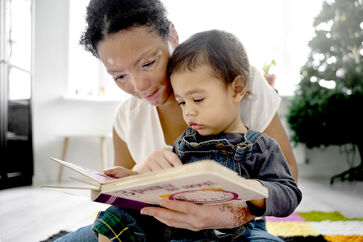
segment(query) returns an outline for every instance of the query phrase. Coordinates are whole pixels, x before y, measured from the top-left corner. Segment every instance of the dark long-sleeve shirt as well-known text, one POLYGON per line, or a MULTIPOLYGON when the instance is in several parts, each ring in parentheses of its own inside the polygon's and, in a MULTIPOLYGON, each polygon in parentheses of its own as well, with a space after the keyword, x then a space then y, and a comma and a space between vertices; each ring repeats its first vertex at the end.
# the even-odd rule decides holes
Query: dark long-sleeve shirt
POLYGON ((266 208, 263 210, 256 207, 247 201, 251 214, 257 216, 275 216, 282 217, 290 215, 296 209, 302 198, 302 194, 291 175, 289 168, 282 152, 277 142, 272 138, 262 133, 249 130, 247 133, 225 133, 212 136, 200 136, 195 130, 187 129, 176 141, 173 149, 183 163, 187 163, 205 159, 213 159, 236 171, 243 177, 249 179, 255 179, 261 182, 268 190, 268 198, 266 198, 266 208), (221 151, 228 146, 229 151, 225 152, 221 151), (231 154, 231 150, 236 152, 231 154), (239 163, 238 167, 235 163, 239 163))

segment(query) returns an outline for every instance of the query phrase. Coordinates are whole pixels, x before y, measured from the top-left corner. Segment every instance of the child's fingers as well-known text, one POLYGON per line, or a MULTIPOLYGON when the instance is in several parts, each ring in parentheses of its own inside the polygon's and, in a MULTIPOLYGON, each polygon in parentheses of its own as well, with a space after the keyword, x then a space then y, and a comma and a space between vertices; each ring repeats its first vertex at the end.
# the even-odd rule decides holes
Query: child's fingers
POLYGON ((115 177, 119 178, 132 175, 138 174, 137 172, 127 169, 123 167, 114 167, 106 170, 104 170, 104 174, 115 177))
POLYGON ((175 167, 176 166, 181 166, 182 164, 182 163, 178 156, 174 153, 173 152, 166 149, 165 150, 164 148, 162 153, 165 159, 171 164, 175 167))
POLYGON ((116 168, 110 168, 105 170, 104 169, 104 174, 108 175, 112 175, 116 173, 116 168))

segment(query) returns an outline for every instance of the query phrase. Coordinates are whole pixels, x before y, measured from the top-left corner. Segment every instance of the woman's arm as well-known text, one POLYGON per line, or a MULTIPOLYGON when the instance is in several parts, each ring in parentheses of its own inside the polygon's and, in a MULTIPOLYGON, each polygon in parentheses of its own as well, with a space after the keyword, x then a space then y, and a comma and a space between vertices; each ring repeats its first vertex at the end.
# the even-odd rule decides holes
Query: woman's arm
POLYGON ((113 135, 114 155, 114 165, 116 166, 120 166, 124 167, 128 169, 132 169, 134 167, 135 163, 129 151, 126 143, 120 138, 114 128, 113 130, 113 135))
POLYGON ((278 143, 287 161, 292 176, 297 183, 298 179, 298 171, 296 161, 287 135, 281 122, 277 113, 276 113, 273 118, 269 125, 265 130, 264 133, 275 139, 278 143))
POLYGON ((169 226, 179 228, 186 229, 194 231, 198 231, 206 229, 220 229, 233 228, 241 226, 255 218, 250 212, 245 202, 238 202, 229 204, 215 205, 199 205, 184 201, 170 200, 165 199, 159 204, 163 207, 146 207, 141 210, 141 214, 152 216, 161 222, 169 226))

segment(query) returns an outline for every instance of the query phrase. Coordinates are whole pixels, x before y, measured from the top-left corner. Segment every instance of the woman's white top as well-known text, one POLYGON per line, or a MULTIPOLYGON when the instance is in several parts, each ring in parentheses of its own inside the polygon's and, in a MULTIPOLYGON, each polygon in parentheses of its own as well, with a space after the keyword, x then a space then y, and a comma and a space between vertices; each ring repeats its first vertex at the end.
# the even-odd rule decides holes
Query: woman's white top
MULTIPOLYGON (((150 153, 154 151, 165 147, 169 147, 166 143, 156 107, 151 105, 147 101, 130 96, 122 101, 116 110, 114 117, 114 128, 119 137, 127 144, 130 154, 136 163, 143 162, 150 153)), ((266 129, 278 109, 281 99, 275 91, 255 68, 251 66, 250 75, 250 80, 248 86, 248 90, 250 94, 246 95, 241 102, 241 109, 240 114, 242 122, 250 129, 262 132, 266 129)))

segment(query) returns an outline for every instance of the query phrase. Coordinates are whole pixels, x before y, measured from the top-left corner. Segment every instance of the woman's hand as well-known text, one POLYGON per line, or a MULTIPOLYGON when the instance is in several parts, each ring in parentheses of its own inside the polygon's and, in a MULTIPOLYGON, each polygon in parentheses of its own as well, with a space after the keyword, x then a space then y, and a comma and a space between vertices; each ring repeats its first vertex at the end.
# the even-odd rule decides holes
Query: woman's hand
POLYGON ((115 166, 109 169, 104 170, 104 174, 117 178, 120 178, 132 175, 134 175, 139 174, 136 171, 130 170, 126 168, 119 166, 115 166))
POLYGON ((176 154, 166 148, 164 148, 153 152, 147 157, 145 161, 141 163, 134 166, 132 170, 137 172, 141 174, 142 173, 144 173, 159 170, 173 167, 182 165, 182 163, 176 154))
POLYGON ((178 228, 187 229, 194 231, 198 231, 206 229, 221 229, 234 228, 242 225, 252 220, 254 217, 250 212, 245 202, 240 202, 236 201, 233 203, 218 205, 199 205, 183 201, 169 200, 162 200, 160 204, 163 207, 146 207, 141 210, 141 214, 152 216, 161 222, 169 226, 178 228))

